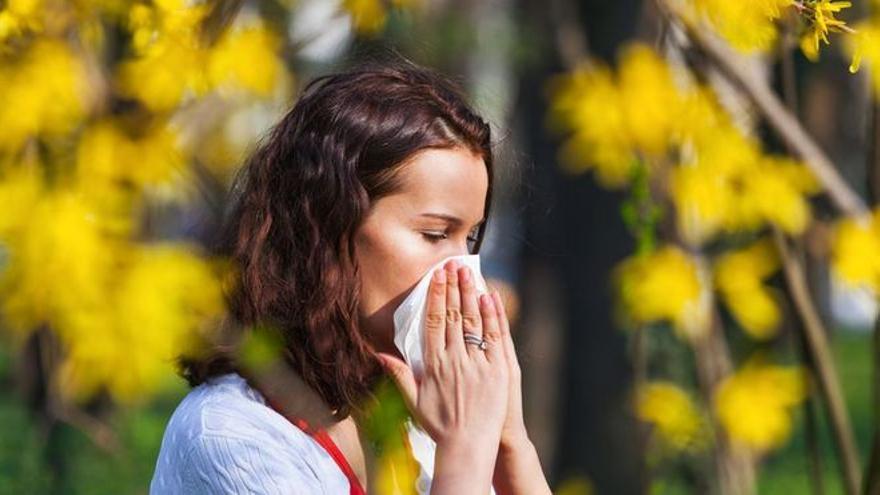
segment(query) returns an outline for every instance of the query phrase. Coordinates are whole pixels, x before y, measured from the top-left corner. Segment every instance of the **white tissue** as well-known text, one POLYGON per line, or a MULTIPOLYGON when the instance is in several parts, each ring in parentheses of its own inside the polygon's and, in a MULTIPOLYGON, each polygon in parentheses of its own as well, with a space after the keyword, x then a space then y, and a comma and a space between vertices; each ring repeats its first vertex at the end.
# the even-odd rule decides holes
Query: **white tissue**
POLYGON ((478 294, 489 292, 480 270, 480 260, 478 254, 451 256, 439 262, 426 272, 411 292, 396 309, 393 315, 394 327, 394 343, 403 355, 404 359, 413 371, 415 377, 419 380, 424 370, 423 361, 425 317, 428 289, 434 271, 450 260, 457 259, 461 264, 469 267, 474 275, 475 284, 478 294))
MULTIPOLYGON (((487 293, 488 289, 480 270, 479 254, 452 256, 444 259, 428 270, 412 291, 396 309, 393 316, 394 326, 394 342, 418 380, 424 371, 423 358, 425 318, 428 288, 434 271, 452 259, 458 260, 461 264, 470 268, 474 276, 475 285, 478 294, 487 293)), ((409 418, 405 424, 413 456, 420 465, 420 474, 416 483, 417 493, 422 494, 429 494, 434 470, 434 463, 436 444, 426 432, 409 418)), ((493 487, 489 494, 496 494, 493 487)))

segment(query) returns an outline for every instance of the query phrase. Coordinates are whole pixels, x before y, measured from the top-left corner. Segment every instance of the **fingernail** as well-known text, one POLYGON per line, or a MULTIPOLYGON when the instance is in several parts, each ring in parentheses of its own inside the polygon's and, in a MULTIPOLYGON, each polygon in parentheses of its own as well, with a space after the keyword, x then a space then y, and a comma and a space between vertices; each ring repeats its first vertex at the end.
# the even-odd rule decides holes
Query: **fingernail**
POLYGON ((461 271, 460 276, 462 282, 467 282, 470 278, 470 270, 467 266, 461 271))
POLYGON ((488 311, 492 309, 492 301, 491 297, 487 294, 481 294, 480 297, 480 301, 482 305, 483 309, 487 310, 488 311))
POLYGON ((444 283, 446 278, 446 275, 445 270, 441 269, 437 269, 434 273, 433 278, 434 281, 440 283, 444 283))

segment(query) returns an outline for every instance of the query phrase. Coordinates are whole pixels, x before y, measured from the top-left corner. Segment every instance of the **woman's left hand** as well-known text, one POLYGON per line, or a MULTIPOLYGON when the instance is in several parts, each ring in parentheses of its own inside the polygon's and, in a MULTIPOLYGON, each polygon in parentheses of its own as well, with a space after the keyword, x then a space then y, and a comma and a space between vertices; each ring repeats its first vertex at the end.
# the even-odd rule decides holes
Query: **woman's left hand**
MULTIPOLYGON (((510 330, 509 314, 505 308, 504 299, 498 291, 494 289, 490 291, 493 298, 497 319, 501 328, 501 339, 508 368, 508 402, 506 415, 502 428, 498 453, 493 478, 493 485, 498 495, 552 495, 551 490, 542 469, 536 449, 528 437, 524 423, 522 393, 521 372, 510 330)), ((515 294, 510 286, 501 285, 501 290, 515 298, 515 294)), ((516 317, 519 304, 515 304, 512 317, 516 317)))
MULTIPOLYGON (((509 374, 509 384, 507 414, 502 428, 500 450, 515 448, 528 438, 524 422, 523 414, 521 372, 510 330, 510 325, 507 312, 501 295, 497 289, 492 288, 490 292, 495 303, 498 321, 500 322, 505 359, 509 374)), ((490 287, 499 285, 497 283, 490 283, 490 287)))

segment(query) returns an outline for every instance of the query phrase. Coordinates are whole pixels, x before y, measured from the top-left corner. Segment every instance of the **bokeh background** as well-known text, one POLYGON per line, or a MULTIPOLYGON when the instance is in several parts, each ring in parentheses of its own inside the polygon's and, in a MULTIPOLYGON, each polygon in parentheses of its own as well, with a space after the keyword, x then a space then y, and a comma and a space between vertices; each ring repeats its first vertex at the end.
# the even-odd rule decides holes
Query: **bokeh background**
POLYGON ((188 386, 174 371, 174 354, 207 336, 223 311, 221 291, 230 266, 204 249, 225 207, 230 180, 260 136, 290 107, 309 78, 377 57, 401 56, 439 70, 458 82, 493 128, 498 166, 496 205, 481 255, 484 273, 507 299, 524 378, 525 419, 554 492, 563 494, 698 493, 877 493, 878 347, 874 326, 880 282, 880 219, 871 207, 880 197, 876 63, 880 63, 880 26, 873 1, 767 0, 743 2, 716 0, 5 0, 0 6, 0 493, 146 494, 165 425, 188 386))

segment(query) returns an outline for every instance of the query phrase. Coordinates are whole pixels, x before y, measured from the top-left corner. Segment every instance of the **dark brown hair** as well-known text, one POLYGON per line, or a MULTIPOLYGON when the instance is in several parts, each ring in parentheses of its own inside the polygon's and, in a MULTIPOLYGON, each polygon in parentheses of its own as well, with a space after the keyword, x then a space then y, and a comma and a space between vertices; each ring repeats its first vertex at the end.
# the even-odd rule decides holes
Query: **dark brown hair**
MULTIPOLYGON (((394 61, 369 61, 347 71, 320 76, 307 83, 295 105, 264 137, 233 180, 230 210, 224 219, 216 249, 231 260, 238 270, 227 296, 229 315, 241 337, 257 325, 268 325, 280 331, 284 359, 341 419, 347 416, 368 396, 382 370, 358 324, 359 279, 353 237, 373 202, 396 191, 400 186, 397 172, 418 150, 463 147, 482 157, 487 167, 489 183, 485 207, 487 221, 492 197, 493 165, 489 125, 472 110, 457 85, 435 71, 421 67, 398 56, 394 61)), ((233 353, 217 348, 197 358, 184 356, 179 359, 180 372, 193 387, 214 375, 241 370, 233 353)), ((470 252, 478 253, 487 224, 482 223, 470 252)))

